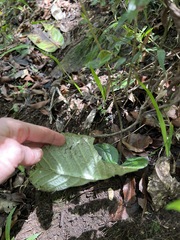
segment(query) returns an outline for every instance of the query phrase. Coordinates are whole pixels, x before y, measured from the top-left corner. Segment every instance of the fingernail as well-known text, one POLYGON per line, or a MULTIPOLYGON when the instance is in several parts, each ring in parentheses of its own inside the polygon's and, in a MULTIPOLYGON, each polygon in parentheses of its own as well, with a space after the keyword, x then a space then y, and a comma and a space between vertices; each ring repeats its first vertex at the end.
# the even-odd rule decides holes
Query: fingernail
POLYGON ((37 162, 41 160, 43 153, 42 149, 34 149, 34 151, 35 157, 37 162))

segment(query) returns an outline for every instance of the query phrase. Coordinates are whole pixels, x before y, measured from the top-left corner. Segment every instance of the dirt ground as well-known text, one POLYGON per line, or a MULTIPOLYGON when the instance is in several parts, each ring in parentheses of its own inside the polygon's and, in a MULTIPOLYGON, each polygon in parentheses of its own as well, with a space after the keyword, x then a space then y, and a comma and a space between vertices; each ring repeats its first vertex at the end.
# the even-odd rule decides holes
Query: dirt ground
MULTIPOLYGON (((90 184, 80 187, 66 190, 54 193, 49 193, 38 191, 29 183, 27 187, 23 190, 23 197, 22 201, 18 206, 15 222, 12 233, 16 240, 26 239, 33 234, 37 233, 41 233, 37 239, 44 240, 51 240, 96 239, 134 239, 144 239, 162 240, 160 239, 171 240, 180 238, 180 213, 163 209, 157 212, 153 211, 149 201, 147 210, 143 213, 142 208, 136 203, 129 206, 129 208, 125 208, 129 217, 125 220, 118 220, 118 215, 121 215, 124 209, 119 209, 122 187, 124 182, 129 178, 134 178, 139 179, 141 174, 130 174, 126 176, 111 178, 111 179, 90 184), (110 188, 114 190, 114 198, 110 200, 108 192, 110 188)), ((49 125, 49 118, 31 109, 27 109, 21 112, 18 118, 28 122, 45 126, 53 129, 53 125, 49 125)), ((11 105, 6 104, 6 102, 1 101, 1 116, 6 116, 10 117, 11 115, 7 114, 10 110, 11 105)), ((9 183, 4 188, 9 190, 9 183)), ((12 192, 16 192, 15 188, 12 192)))
MULTIPOLYGON (((35 189, 28 180, 28 170, 20 185, 14 183, 21 176, 18 169, 7 182, 0 186, 0 196, 14 201, 17 206, 13 219, 11 235, 17 240, 24 240, 34 234, 39 233, 38 240, 83 240, 88 239, 149 240, 173 240, 180 239, 180 213, 173 211, 167 211, 164 206, 156 212, 151 198, 146 189, 142 191, 140 182, 143 178, 147 189, 148 178, 153 171, 157 155, 150 157, 150 165, 144 170, 106 180, 88 184, 83 186, 52 193, 42 192, 35 189)), ((69 73, 72 77, 73 83, 67 81, 66 76, 59 81, 52 72, 55 66, 51 59, 47 59, 36 48, 22 60, 17 53, 12 53, 3 59, 1 69, 5 69, 1 74, 0 117, 10 117, 59 131, 59 119, 64 132, 69 132, 85 134, 90 134, 94 131, 100 133, 115 132, 119 130, 118 114, 115 107, 111 107, 112 99, 110 98, 107 105, 110 109, 109 114, 102 115, 102 109, 98 109, 101 97, 94 85, 89 85, 91 78, 86 70, 72 68, 69 73), (18 64, 17 71, 27 68, 32 78, 32 86, 25 88, 25 96, 21 94, 17 85, 24 86, 23 78, 9 78, 6 82, 4 77, 10 76, 12 62, 15 58, 18 64), (84 123, 92 109, 97 109, 96 115, 89 128, 84 127, 84 123), (30 66, 39 67, 38 73, 31 72, 30 66), (75 86, 74 81, 81 89, 84 95, 80 94, 75 86), (58 88, 63 97, 52 90, 58 88), (36 80, 39 85, 35 86, 36 80)), ((134 111, 144 100, 144 93, 136 88, 131 92, 136 99, 133 103, 126 99, 126 93, 120 90, 116 93, 120 110, 134 111)), ((159 128, 139 124, 139 134, 151 136, 155 145, 155 140, 162 145, 159 128)), ((176 169, 173 177, 180 181, 179 161, 180 145, 178 141, 174 141, 172 145, 172 156, 177 160, 176 169)), ((93 14, 98 16, 98 22, 108 11, 106 7, 102 9, 91 7, 93 14)), ((5 240, 4 231, 7 214, 1 210, 0 219, 0 226, 3 230, 1 240, 5 240)), ((111 138, 100 138, 95 141, 112 143, 120 141, 121 135, 111 138)), ((173 61, 172 68, 179 77, 177 57, 169 60, 169 66, 173 61)), ((130 125, 122 111, 122 123, 124 129, 130 125)), ((74 43, 56 54, 65 56, 74 43)), ((157 149, 154 145, 144 149, 148 154, 157 149)), ((77 43, 77 24, 69 26, 75 29, 74 37, 77 43)), ((43 10, 40 15, 47 17, 49 13, 43 10)), ((107 71, 101 72, 102 78, 106 79, 107 71)), ((167 202, 172 200, 173 196, 165 196, 167 202)), ((52 2, 50 1, 39 1, 41 9, 44 2, 52 2)), ((136 130, 136 126, 128 132, 129 134, 136 130)), ((80 18, 78 14, 73 19, 80 18)), ((145 64, 149 64, 149 58, 145 64)), ((147 70, 147 75, 151 70, 147 70)))

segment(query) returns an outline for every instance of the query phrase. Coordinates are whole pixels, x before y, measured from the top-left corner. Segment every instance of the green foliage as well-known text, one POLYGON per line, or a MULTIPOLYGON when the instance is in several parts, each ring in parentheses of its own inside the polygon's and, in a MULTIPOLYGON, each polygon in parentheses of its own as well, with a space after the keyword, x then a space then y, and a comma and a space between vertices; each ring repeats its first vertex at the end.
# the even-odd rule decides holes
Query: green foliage
MULTIPOLYGON (((148 163, 146 158, 141 158, 130 159, 126 161, 121 165, 116 164, 118 163, 113 162, 111 157, 107 155, 107 150, 101 155, 105 156, 104 162, 101 157, 96 150, 93 144, 94 138, 89 136, 81 135, 77 135, 68 133, 65 134, 66 140, 66 144, 61 147, 51 146, 45 146, 43 149, 44 155, 41 161, 37 164, 35 168, 30 171, 30 180, 34 186, 38 189, 45 191, 55 191, 62 190, 67 188, 72 187, 83 185, 87 183, 92 182, 99 180, 107 179, 116 175, 122 176, 127 173, 136 171, 147 166, 148 163)), ((113 157, 117 154, 113 152, 113 157)), ((103 150, 101 147, 101 152, 103 150)))
POLYGON ((180 199, 178 200, 176 200, 168 204, 166 207, 167 210, 174 210, 180 212, 180 199))
POLYGON ((14 26, 14 22, 16 22, 17 16, 20 12, 24 10, 23 7, 29 8, 28 9, 30 12, 31 10, 29 6, 25 0, 17 0, 15 1, 11 0, 5 1, 7 0, 1 0, 0 3, 0 42, 1 42, 0 46, 0 50, 7 47, 10 43, 11 45, 14 40, 14 33, 15 31, 14 26))
POLYGON ((166 156, 169 157, 171 153, 170 151, 172 140, 173 130, 173 126, 170 122, 169 133, 169 135, 166 128, 166 126, 165 121, 162 114, 156 101, 153 95, 149 89, 147 88, 146 87, 143 83, 139 81, 140 86, 145 90, 149 97, 156 111, 157 116, 159 121, 160 126, 163 139, 166 153, 166 156))
POLYGON ((159 49, 157 52, 157 58, 160 66, 165 73, 165 51, 163 49, 159 49))
POLYGON ((26 239, 27 240, 35 240, 39 237, 41 233, 37 233, 35 234, 34 234, 26 239))
MULTIPOLYGON (((16 209, 16 207, 14 207, 9 214, 6 220, 5 231, 5 240, 15 240, 15 239, 13 236, 11 239, 11 233, 10 235, 11 230, 12 220, 13 215, 16 209)), ((38 236, 40 236, 41 233, 37 233, 32 235, 29 237, 25 239, 27 240, 36 240, 38 236)))
POLYGON ((20 93, 25 93, 26 89, 30 86, 32 86, 32 83, 28 82, 24 83, 26 84, 14 86, 17 87, 20 93))
POLYGON ((1 58, 7 54, 14 51, 18 51, 23 49, 27 49, 30 47, 25 44, 21 44, 15 47, 11 48, 3 53, 3 54, 0 55, 0 59, 1 58))
MULTIPOLYGON (((103 101, 106 101, 107 94, 109 94, 109 90, 114 92, 113 82, 109 78, 107 82, 107 86, 102 86, 99 78, 94 71, 104 66, 108 72, 108 75, 111 76, 111 65, 114 69, 129 68, 129 71, 133 71, 141 61, 144 52, 154 52, 157 56, 160 65, 163 70, 164 63, 164 53, 155 43, 155 47, 149 47, 147 43, 152 42, 154 46, 153 28, 148 26, 148 24, 144 26, 138 23, 138 19, 139 15, 145 14, 148 5, 150 1, 140 0, 142 1, 133 0, 123 2, 123 7, 120 7, 122 13, 117 18, 117 13, 114 6, 118 7, 122 4, 118 1, 108 1, 108 5, 111 9, 115 17, 113 21, 103 29, 96 28, 90 21, 87 13, 84 6, 82 4, 82 15, 84 22, 88 25, 89 29, 89 36, 93 37, 94 43, 89 52, 95 52, 100 51, 96 54, 89 55, 89 58, 86 58, 85 66, 89 68, 100 91, 103 101)), ((91 1, 92 5, 100 4, 100 6, 105 6, 107 3, 107 1, 95 0, 97 1, 91 1)), ((131 79, 128 79, 127 83, 130 83, 131 79)))
POLYGON ((102 158, 102 160, 107 161, 105 162, 118 163, 119 161, 119 154, 116 148, 111 145, 106 143, 101 143, 103 144, 95 144, 94 146, 98 153, 102 158))
POLYGON ((63 36, 60 31, 51 24, 46 23, 42 22, 42 24, 44 28, 45 31, 42 30, 36 26, 34 32, 30 34, 28 34, 29 39, 38 47, 43 50, 49 52, 55 52, 58 48, 64 44, 64 40, 63 36))
POLYGON ((8 240, 13 240, 14 238, 11 239, 10 234, 12 221, 12 217, 16 209, 16 207, 12 209, 8 216, 6 220, 5 231, 5 239, 8 240))
POLYGON ((97 86, 98 86, 99 89, 101 93, 101 95, 104 101, 106 100, 106 87, 103 86, 99 78, 93 68, 91 68, 91 72, 93 76, 97 86))
POLYGON ((108 62, 109 62, 109 61, 112 57, 112 53, 109 51, 105 50, 101 50, 97 56, 96 59, 95 59, 92 61, 88 62, 86 66, 90 68, 96 68, 96 69, 101 67, 108 62))

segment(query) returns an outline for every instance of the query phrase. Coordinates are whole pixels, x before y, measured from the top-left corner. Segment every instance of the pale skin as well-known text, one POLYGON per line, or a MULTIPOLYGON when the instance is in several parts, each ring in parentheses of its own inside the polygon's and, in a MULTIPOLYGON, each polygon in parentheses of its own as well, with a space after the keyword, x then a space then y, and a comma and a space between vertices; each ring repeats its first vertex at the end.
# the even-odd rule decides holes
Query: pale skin
POLYGON ((4 182, 12 175, 16 168, 20 165, 26 166, 30 166, 35 164, 40 161, 43 155, 41 147, 45 144, 60 146, 65 143, 65 137, 61 134, 42 126, 35 125, 17 120, 10 118, 0 118, 0 185, 4 182))

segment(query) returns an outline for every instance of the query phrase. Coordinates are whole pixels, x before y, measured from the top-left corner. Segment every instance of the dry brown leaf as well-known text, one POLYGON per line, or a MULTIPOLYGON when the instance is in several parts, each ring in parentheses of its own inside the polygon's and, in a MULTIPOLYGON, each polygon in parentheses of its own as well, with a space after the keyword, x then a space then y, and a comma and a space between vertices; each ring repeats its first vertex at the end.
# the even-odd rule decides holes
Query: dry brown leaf
POLYGON ((45 106, 50 100, 48 99, 49 100, 42 101, 34 104, 30 104, 29 106, 35 109, 39 109, 45 106))
POLYGON ((132 179, 127 179, 125 185, 124 183, 123 189, 124 201, 127 207, 129 206, 130 207, 131 205, 135 203, 136 199, 136 191, 135 193, 136 186, 136 182, 134 178, 132 179))
POLYGON ((127 213, 126 208, 123 203, 123 199, 121 197, 118 201, 117 203, 116 201, 115 211, 111 213, 110 214, 111 221, 126 220, 130 217, 129 216, 127 213))
POLYGON ((147 190, 149 193, 152 199, 154 209, 157 211, 161 208, 164 207, 167 202, 171 199, 173 199, 180 196, 180 184, 176 179, 171 176, 170 171, 170 162, 168 158, 164 157, 160 157, 157 161, 153 172, 149 178, 148 186, 147 190))
POLYGON ((0 79, 0 83, 4 83, 12 81, 11 77, 7 76, 1 76, 0 79))
POLYGON ((139 205, 143 210, 144 213, 146 211, 147 203, 147 186, 146 188, 144 173, 143 176, 140 180, 139 183, 139 191, 140 191, 142 196, 138 196, 138 203, 139 205))
POLYGON ((131 153, 133 152, 127 149, 127 148, 123 146, 122 142, 120 141, 119 143, 118 141, 117 148, 120 154, 121 152, 122 156, 126 157, 125 158, 125 159, 134 157, 133 153, 131 153))
POLYGON ((137 110, 133 110, 135 111, 131 111, 130 114, 134 119, 137 119, 139 115, 139 111, 137 110))
POLYGON ((166 113, 167 116, 172 119, 176 119, 177 117, 177 113, 178 107, 174 105, 172 105, 168 110, 166 113))
POLYGON ((27 76, 25 76, 24 80, 27 81, 35 82, 34 81, 34 80, 30 75, 29 73, 27 76))
POLYGON ((30 91, 34 94, 39 95, 44 95, 44 91, 39 89, 32 89, 32 91, 30 91))
MULTIPOLYGON (((85 104, 84 104, 82 99, 79 98, 75 99, 77 98, 73 98, 70 100, 69 107, 70 109, 76 111, 76 114, 80 114, 84 108, 85 104)), ((64 96, 61 97, 66 98, 64 96)))
POLYGON ((127 138, 122 140, 122 142, 129 150, 139 153, 144 151, 145 149, 146 148, 153 142, 151 137, 150 136, 140 135, 142 134, 137 134, 131 133, 133 134, 130 134, 127 138))
POLYGON ((123 187, 123 195, 122 199, 121 196, 118 201, 118 205, 116 207, 116 212, 115 210, 112 214, 111 212, 111 220, 114 221, 121 220, 125 220, 132 216, 137 210, 138 208, 137 200, 136 195, 136 190, 135 192, 136 186, 136 182, 134 178, 132 179, 127 179, 123 187))
POLYGON ((130 113, 128 111, 124 111, 124 114, 127 121, 130 122, 134 121, 134 117, 132 117, 130 113))
POLYGON ((44 115, 49 116, 49 111, 45 109, 40 109, 40 112, 44 115))
POLYGON ((143 119, 142 123, 148 126, 157 127, 159 126, 158 122, 155 116, 156 115, 150 114, 146 114, 143 119))
POLYGON ((106 111, 108 114, 112 114, 113 104, 114 106, 114 101, 111 101, 110 105, 109 106, 106 111))
POLYGON ((96 109, 92 109, 90 113, 88 115, 85 121, 84 120, 83 128, 86 129, 90 128, 91 127, 91 123, 92 124, 96 114, 96 109))
POLYGON ((100 130, 96 129, 90 132, 92 133, 88 134, 91 136, 102 135, 104 133, 100 130))
POLYGON ((153 138, 153 142, 151 146, 152 148, 156 149, 162 146, 163 144, 163 140, 161 135, 159 138, 153 138))
POLYGON ((8 97, 7 90, 6 86, 4 84, 0 89, 1 90, 1 94, 6 97, 8 97))
POLYGON ((172 120, 172 124, 176 127, 180 127, 180 117, 177 118, 172 120))
POLYGON ((133 93, 130 93, 128 97, 129 100, 134 103, 136 100, 133 93))
POLYGON ((122 142, 126 147, 128 150, 138 153, 140 153, 144 151, 144 149, 140 149, 133 146, 126 142, 127 141, 122 140, 122 142))
POLYGON ((60 90, 63 95, 65 95, 69 93, 69 87, 63 84, 60 86, 60 90))
POLYGON ((2 96, 3 95, 5 100, 9 101, 13 101, 13 97, 12 99, 11 95, 8 95, 7 89, 5 85, 3 85, 0 89, 1 91, 2 96))
POLYGON ((25 70, 21 70, 17 72, 16 73, 14 76, 15 79, 27 77, 25 76, 29 75, 29 73, 27 69, 23 69, 25 70))

